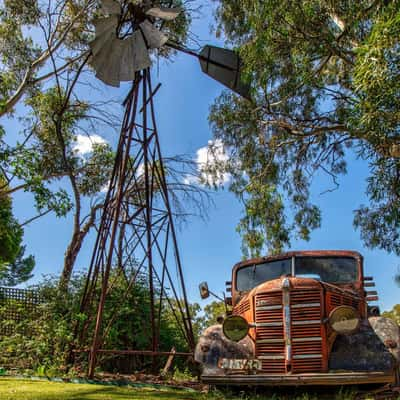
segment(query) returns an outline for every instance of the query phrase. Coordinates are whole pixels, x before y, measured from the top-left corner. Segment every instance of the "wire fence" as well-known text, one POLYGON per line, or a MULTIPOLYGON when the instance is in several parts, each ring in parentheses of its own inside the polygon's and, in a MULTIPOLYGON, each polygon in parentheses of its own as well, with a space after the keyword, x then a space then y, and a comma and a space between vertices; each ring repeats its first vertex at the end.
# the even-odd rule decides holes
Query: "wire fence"
POLYGON ((9 336, 14 334, 17 324, 28 317, 33 317, 36 313, 38 306, 43 303, 43 301, 38 292, 34 290, 0 287, 0 336, 9 336))

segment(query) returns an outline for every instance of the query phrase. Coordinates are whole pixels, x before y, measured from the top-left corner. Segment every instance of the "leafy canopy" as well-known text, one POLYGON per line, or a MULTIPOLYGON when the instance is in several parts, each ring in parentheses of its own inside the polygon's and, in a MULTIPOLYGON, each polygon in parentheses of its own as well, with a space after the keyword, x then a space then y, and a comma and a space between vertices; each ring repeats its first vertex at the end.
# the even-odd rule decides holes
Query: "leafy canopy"
MULTIPOLYGON (((0 168, 10 184, 2 195, 9 195, 22 190, 33 195, 34 216, 21 224, 27 224, 51 212, 59 218, 73 213, 73 229, 70 242, 65 253, 62 282, 68 283, 78 253, 87 234, 95 224, 101 209, 101 192, 108 183, 114 160, 113 150, 102 138, 110 131, 117 130, 121 123, 120 109, 115 106, 116 101, 104 95, 104 86, 96 80, 88 62, 90 50, 89 43, 95 36, 93 21, 101 15, 101 2, 94 0, 65 0, 44 2, 37 0, 22 1, 4 0, 0 5, 0 117, 8 117, 14 127, 0 140, 0 168), (92 142, 92 149, 83 154, 78 152, 78 142, 81 137, 92 142), (88 80, 88 72, 92 78, 88 80)), ((193 0, 154 0, 152 4, 163 7, 182 7, 182 11, 175 21, 158 22, 160 28, 174 42, 184 44, 190 39, 189 28, 193 0)), ((176 51, 166 47, 154 53, 154 57, 171 58, 176 51)), ((117 0, 126 7, 135 0, 117 0)))
POLYGON ((5 179, 0 174, 0 285, 13 286, 26 281, 32 277, 31 273, 35 265, 34 256, 29 256, 24 259, 25 246, 22 245, 23 237, 23 229, 13 215, 11 198, 8 196, 2 196, 1 193, 7 186, 5 179))
POLYGON ((321 225, 321 212, 318 206, 310 201, 310 189, 315 173, 325 173, 333 189, 338 186, 338 176, 347 173, 347 154, 353 152, 368 165, 370 173, 367 184, 368 205, 360 205, 355 212, 354 222, 367 246, 380 248, 400 254, 400 170, 399 101, 400 97, 399 74, 400 2, 305 0, 294 2, 290 0, 217 0, 218 33, 223 32, 228 43, 239 49, 243 60, 245 77, 251 82, 253 90, 253 102, 249 102, 225 91, 215 102, 211 109, 210 120, 215 138, 223 141, 231 159, 222 167, 233 176, 230 189, 244 203, 244 215, 237 227, 242 236, 245 255, 258 255, 265 246, 271 252, 279 252, 290 245, 291 238, 309 239, 311 231, 321 225))
POLYGON ((400 304, 396 304, 398 305, 393 306, 392 310, 383 312, 382 315, 385 317, 392 319, 398 324, 400 325, 400 304))

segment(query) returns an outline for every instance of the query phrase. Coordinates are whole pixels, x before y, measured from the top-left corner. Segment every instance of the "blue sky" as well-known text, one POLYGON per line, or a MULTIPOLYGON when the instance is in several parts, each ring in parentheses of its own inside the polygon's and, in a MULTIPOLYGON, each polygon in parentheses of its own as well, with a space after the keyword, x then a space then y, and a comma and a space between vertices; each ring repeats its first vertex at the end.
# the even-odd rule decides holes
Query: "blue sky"
MULTIPOLYGON (((327 176, 316 176, 313 185, 313 199, 322 209, 323 216, 322 227, 312 233, 310 242, 294 241, 290 250, 325 249, 346 249, 358 251, 364 255, 366 275, 374 275, 382 309, 389 309, 399 302, 400 289, 395 285, 393 278, 400 265, 398 257, 378 250, 369 250, 364 247, 359 236, 352 226, 353 215, 352 210, 367 202, 365 179, 368 173, 366 164, 349 155, 348 175, 340 179, 340 188, 332 193, 319 194, 332 186, 327 176)), ((223 88, 201 72, 198 60, 180 53, 172 63, 162 64, 153 71, 153 83, 162 82, 162 86, 156 97, 156 107, 161 145, 165 157, 183 153, 195 157, 197 149, 206 146, 212 135, 207 120, 209 108, 215 98, 223 88)), ((210 289, 218 293, 223 290, 225 280, 230 280, 231 267, 241 259, 240 238, 234 230, 242 212, 241 206, 231 193, 224 189, 212 194, 215 205, 208 210, 209 217, 206 222, 194 217, 179 229, 178 236, 179 244, 190 302, 201 302, 198 293, 198 283, 204 280, 208 281, 210 289)), ((27 253, 35 255, 37 264, 34 278, 31 283, 39 280, 42 274, 60 274, 64 253, 72 231, 72 223, 71 218, 58 219, 52 216, 47 216, 25 228, 25 241, 27 245, 27 253)), ((205 8, 201 18, 194 21, 192 29, 205 43, 221 45, 210 33, 210 9, 205 8)), ((14 203, 15 214, 21 221, 32 215, 32 200, 28 194, 19 193, 15 196, 14 203)), ((77 261, 77 269, 86 270, 91 249, 92 240, 88 240, 77 261)), ((127 92, 127 84, 117 90, 104 87, 105 92, 122 99, 127 92)), ((116 142, 118 136, 109 130, 102 135, 110 142, 116 142)), ((7 123, 5 128, 15 130, 13 126, 7 123)))

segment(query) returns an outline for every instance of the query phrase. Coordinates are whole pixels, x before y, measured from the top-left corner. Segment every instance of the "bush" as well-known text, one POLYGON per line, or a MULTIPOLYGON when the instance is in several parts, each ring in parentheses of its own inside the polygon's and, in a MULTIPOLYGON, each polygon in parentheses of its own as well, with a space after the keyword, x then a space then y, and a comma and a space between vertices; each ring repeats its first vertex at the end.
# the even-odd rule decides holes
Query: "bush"
MULTIPOLYGON (((86 372, 87 368, 88 353, 73 351, 89 349, 92 342, 98 304, 93 304, 86 313, 80 313, 80 305, 86 277, 78 275, 72 278, 68 293, 59 290, 57 278, 46 278, 36 287, 43 301, 33 313, 25 314, 21 321, 6 319, 6 309, 0 307, 0 318, 3 324, 10 324, 13 335, 0 337, 0 365, 15 367, 19 369, 29 369, 40 375, 49 375, 64 374, 68 371, 86 372)), ((108 295, 104 311, 103 327, 107 332, 102 348, 109 349, 151 349, 151 336, 150 301, 145 276, 140 276, 127 293, 127 280, 121 276, 114 276, 112 289, 108 295), (116 318, 108 330, 106 329, 111 317, 116 318)), ((160 322, 160 351, 170 351, 173 346, 178 351, 189 351, 180 328, 168 306, 165 306, 160 322)), ((103 355, 98 360, 100 369, 110 372, 131 373, 135 371, 145 371, 152 366, 150 358, 141 355, 127 356, 103 355)), ((177 357, 178 368, 185 368, 185 362, 177 357)), ((24 313, 23 306, 16 303, 19 315, 24 313)), ((197 304, 192 306, 192 311, 197 314, 199 307, 197 304)), ((100 291, 97 287, 93 298, 99 298, 100 291)), ((163 366, 164 358, 159 361, 159 367, 163 366)))

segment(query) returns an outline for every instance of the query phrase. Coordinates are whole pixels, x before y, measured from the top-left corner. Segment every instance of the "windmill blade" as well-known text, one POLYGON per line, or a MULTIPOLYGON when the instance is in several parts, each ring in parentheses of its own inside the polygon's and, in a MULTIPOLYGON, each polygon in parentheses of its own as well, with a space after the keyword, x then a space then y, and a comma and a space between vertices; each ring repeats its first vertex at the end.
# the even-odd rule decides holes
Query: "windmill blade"
POLYGON ((162 33, 156 28, 147 20, 140 24, 140 27, 144 36, 145 37, 147 46, 151 49, 158 48, 162 47, 168 40, 168 37, 162 33))
POLYGON ((115 37, 112 35, 108 35, 104 41, 103 40, 102 46, 97 48, 97 52, 92 54, 92 56, 90 60, 90 63, 95 70, 98 71, 98 70, 103 68, 103 64, 104 65, 108 64, 110 52, 113 46, 113 41, 114 43, 115 37))
POLYGON ((202 50, 198 56, 202 71, 211 77, 245 98, 250 100, 250 86, 242 81, 241 66, 241 61, 239 56, 234 51, 213 46, 207 45, 202 50))
POLYGON ((155 18, 159 18, 167 21, 171 21, 177 18, 179 14, 183 11, 179 8, 156 7, 153 7, 146 11, 146 14, 155 18))
POLYGON ((130 81, 134 79, 135 75, 135 71, 132 67, 132 60, 134 59, 133 46, 133 41, 131 36, 123 41, 122 45, 123 47, 123 51, 121 59, 120 76, 120 81, 130 81))
POLYGON ((115 30, 118 23, 118 19, 115 15, 111 17, 103 18, 99 19, 94 22, 96 34, 95 38, 90 44, 91 49, 93 54, 95 55, 106 45, 107 41, 115 35, 115 30))
POLYGON ((136 71, 142 70, 147 68, 151 66, 151 61, 142 33, 139 31, 135 31, 132 37, 133 58, 133 62, 131 61, 132 68, 136 71))
POLYGON ((113 0, 102 0, 101 5, 101 12, 104 14, 115 15, 119 15, 121 12, 121 7, 119 3, 117 1, 113 0))
POLYGON ((120 82, 119 75, 120 66, 121 48, 120 40, 114 38, 114 39, 109 41, 104 47, 97 58, 95 58, 95 63, 96 77, 101 80, 105 83, 111 86, 118 87, 120 82))
POLYGON ((106 68, 104 70, 102 78, 103 82, 115 87, 120 87, 120 71, 122 52, 123 50, 122 41, 118 39, 114 39, 112 43, 110 51, 108 54, 109 58, 106 68))
POLYGON ((149 49, 159 48, 166 44, 169 38, 152 24, 151 19, 146 21, 146 15, 167 20, 173 20, 178 16, 181 10, 176 8, 151 7, 151 3, 147 0, 143 0, 140 4, 133 7, 134 12, 140 17, 139 20, 143 21, 139 25, 133 26, 134 32, 128 38, 120 39, 117 35, 117 28, 119 23, 122 10, 120 3, 115 0, 102 0, 101 11, 109 17, 98 18, 94 21, 95 31, 95 39, 89 43, 92 53, 90 63, 96 72, 96 76, 106 84, 114 86, 119 86, 120 81, 129 81, 135 79, 135 72, 141 70, 145 69, 151 66, 151 61, 149 53, 149 49), (142 10, 147 8, 147 13, 142 10))
POLYGON ((95 27, 95 34, 96 38, 102 35, 107 32, 114 33, 116 28, 118 24, 118 17, 116 16, 111 16, 109 17, 99 18, 94 21, 93 24, 95 27))

